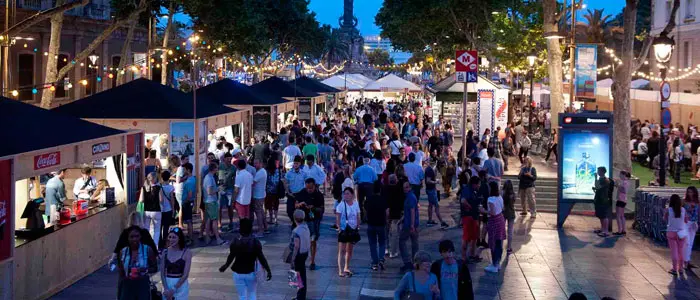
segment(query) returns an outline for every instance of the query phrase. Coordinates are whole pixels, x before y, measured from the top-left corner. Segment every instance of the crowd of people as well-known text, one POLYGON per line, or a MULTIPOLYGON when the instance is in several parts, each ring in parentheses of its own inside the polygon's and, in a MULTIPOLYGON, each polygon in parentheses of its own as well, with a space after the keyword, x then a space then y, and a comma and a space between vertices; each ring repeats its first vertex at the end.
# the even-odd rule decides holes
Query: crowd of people
MULTIPOLYGON (((440 117, 434 119, 427 115, 420 101, 408 100, 400 103, 363 99, 342 109, 336 109, 318 118, 316 125, 303 124, 297 120, 280 131, 254 137, 246 147, 227 142, 224 137, 212 137, 206 164, 196 173, 187 156, 169 158, 167 168, 151 162, 139 199, 143 213, 134 216, 134 226, 126 229, 115 251, 113 265, 120 273, 119 299, 141 299, 135 296, 153 292, 147 276, 160 270, 164 299, 188 299, 188 279, 192 258, 190 247, 229 244, 230 252, 221 272, 230 267, 234 284, 240 299, 256 299, 256 281, 271 279, 271 273, 260 239, 278 227, 278 210, 281 205, 291 223, 292 231, 282 260, 293 270, 288 279, 297 287, 297 299, 306 299, 306 273, 317 269, 316 260, 324 215, 332 214, 331 228, 337 231, 337 271, 340 278, 352 277, 354 246, 364 237, 368 239, 372 271, 385 271, 388 259, 400 259, 404 275, 395 291, 395 300, 413 295, 427 299, 474 299, 468 265, 482 261, 482 249, 489 249, 491 258, 485 272, 500 273, 502 256, 513 253, 512 240, 516 215, 515 204, 519 197, 522 206, 521 217, 537 218, 535 190, 537 171, 528 153, 531 143, 528 130, 519 123, 475 134, 470 121, 466 123, 467 140, 454 152, 454 126, 440 117), (451 226, 440 210, 446 199, 458 202, 460 211, 461 251, 457 252, 453 240, 439 241, 440 259, 434 261, 420 243, 421 224, 446 230, 451 226), (520 161, 517 185, 502 177, 508 168, 508 156, 516 156, 520 161), (203 225, 196 235, 192 220, 197 209, 203 225), (202 199, 196 202, 197 186, 195 176, 201 176, 202 199), (419 212, 423 199, 427 202, 427 219, 422 221, 419 212), (227 242, 221 235, 230 232, 238 232, 237 238, 227 242), (326 195, 336 200, 331 208, 325 204, 326 195)), ((547 149, 556 156, 556 137, 547 149)), ((546 129, 547 136, 556 136, 556 130, 546 129)))

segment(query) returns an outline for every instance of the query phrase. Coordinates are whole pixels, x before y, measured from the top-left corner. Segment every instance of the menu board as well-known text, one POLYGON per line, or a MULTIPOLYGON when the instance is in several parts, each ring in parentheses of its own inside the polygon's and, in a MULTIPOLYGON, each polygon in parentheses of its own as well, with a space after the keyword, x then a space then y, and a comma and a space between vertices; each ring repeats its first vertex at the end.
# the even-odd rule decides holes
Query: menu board
POLYGON ((255 137, 264 138, 271 130, 271 122, 272 118, 271 113, 271 107, 267 106, 253 106, 253 133, 255 137))
POLYGON ((299 99, 298 104, 298 119, 299 121, 303 121, 307 122, 304 124, 311 124, 311 99, 299 99))

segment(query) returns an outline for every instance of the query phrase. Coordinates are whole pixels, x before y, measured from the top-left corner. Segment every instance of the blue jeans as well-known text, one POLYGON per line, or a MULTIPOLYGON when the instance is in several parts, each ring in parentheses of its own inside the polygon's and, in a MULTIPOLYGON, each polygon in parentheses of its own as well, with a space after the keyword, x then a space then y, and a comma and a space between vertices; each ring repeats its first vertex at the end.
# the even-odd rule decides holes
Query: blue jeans
POLYGON ((257 286, 256 275, 254 272, 246 274, 240 274, 233 272, 233 278, 234 284, 239 295, 239 299, 244 300, 256 300, 256 287, 257 286))
POLYGON ((403 262, 405 267, 409 267, 412 266, 412 262, 415 255, 419 249, 418 232, 416 231, 413 233, 410 232, 410 228, 403 227, 400 234, 399 241, 399 247, 403 262), (407 252, 409 251, 406 244, 410 239, 411 245, 411 253, 407 252))
POLYGON ((367 233, 372 263, 374 265, 378 264, 380 260, 384 261, 383 257, 386 249, 386 226, 375 226, 369 225, 367 228, 367 233), (378 242, 378 247, 377 248, 377 243, 378 242))

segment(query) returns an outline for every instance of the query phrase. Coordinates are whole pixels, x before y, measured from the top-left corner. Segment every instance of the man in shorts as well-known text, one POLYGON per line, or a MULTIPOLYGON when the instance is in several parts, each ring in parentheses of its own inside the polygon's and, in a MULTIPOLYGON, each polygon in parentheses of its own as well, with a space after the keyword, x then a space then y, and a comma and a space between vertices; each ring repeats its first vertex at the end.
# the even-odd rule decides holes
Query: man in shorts
POLYGON ((220 238, 218 229, 219 215, 219 202, 218 200, 219 188, 216 182, 214 174, 218 171, 218 166, 214 161, 208 164, 208 171, 203 182, 204 203, 205 207, 204 211, 207 221, 205 225, 205 242, 207 244, 211 243, 210 236, 206 236, 207 232, 215 237, 217 245, 221 245, 225 242, 220 238))
POLYGON ((189 239, 188 244, 191 244, 194 239, 193 220, 193 209, 197 191, 196 186, 196 178, 192 175, 193 167, 191 163, 188 162, 182 165, 183 171, 182 175, 184 180, 182 183, 182 202, 180 210, 180 219, 182 223, 187 225, 189 239))
POLYGON ((246 170, 247 163, 242 159, 237 161, 237 167, 238 169, 235 180, 234 196, 235 202, 234 204, 240 219, 250 219, 250 207, 252 196, 253 175, 246 170))
POLYGON ((480 218, 479 207, 483 197, 479 191, 481 183, 481 179, 477 176, 472 176, 469 181, 469 186, 463 189, 460 198, 460 213, 462 225, 462 258, 464 261, 477 262, 481 260, 476 251, 477 245, 477 241, 479 237, 479 216, 480 218))
POLYGON ((264 167, 261 159, 254 159, 254 164, 256 172, 253 178, 254 179, 252 195, 253 199, 253 211, 254 213, 253 218, 256 222, 258 226, 257 230, 256 237, 262 237, 264 232, 265 233, 269 234, 265 220, 264 208, 263 205, 266 197, 267 173, 264 167))
POLYGON ((312 177, 305 180, 305 188, 303 189, 295 195, 296 199, 295 208, 304 210, 306 214, 306 222, 309 228, 311 237, 310 255, 311 259, 309 267, 310 270, 316 270, 315 259, 317 251, 317 242, 320 236, 320 225, 324 211, 324 197, 318 189, 315 181, 312 177))
MULTIPOLYGON (((233 230, 233 209, 231 202, 234 185, 234 175, 237 168, 231 164, 232 156, 229 152, 223 154, 223 159, 218 168, 218 181, 219 186, 222 190, 219 194, 219 202, 220 216, 224 216, 222 212, 225 208, 227 210, 229 222, 227 230, 233 230)), ((221 231, 224 231, 223 221, 220 223, 221 231)))

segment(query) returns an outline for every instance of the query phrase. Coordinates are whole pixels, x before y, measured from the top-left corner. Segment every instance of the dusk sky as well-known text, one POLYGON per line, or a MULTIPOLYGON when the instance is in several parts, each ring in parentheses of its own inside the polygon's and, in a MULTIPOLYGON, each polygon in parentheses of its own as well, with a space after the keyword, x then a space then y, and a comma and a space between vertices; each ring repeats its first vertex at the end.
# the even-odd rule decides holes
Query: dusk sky
MULTIPOLYGON (((362 35, 374 35, 379 34, 379 29, 374 23, 374 17, 382 5, 382 1, 374 0, 355 0, 354 5, 355 9, 354 13, 358 20, 358 28, 362 35)), ((343 0, 310 0, 310 9, 317 13, 317 20, 324 24, 329 24, 334 27, 338 27, 338 18, 342 15, 343 9, 343 0)), ((615 15, 619 13, 624 6, 624 0, 583 0, 588 9, 604 9, 605 14, 615 15)))

